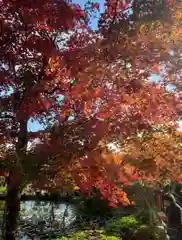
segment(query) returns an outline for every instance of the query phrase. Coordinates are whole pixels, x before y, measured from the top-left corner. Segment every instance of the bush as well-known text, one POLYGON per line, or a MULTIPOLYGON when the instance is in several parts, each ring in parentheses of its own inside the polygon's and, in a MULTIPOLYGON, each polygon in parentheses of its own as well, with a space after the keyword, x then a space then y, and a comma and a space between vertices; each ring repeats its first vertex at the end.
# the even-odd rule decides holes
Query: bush
POLYGON ((167 237, 165 229, 159 228, 159 227, 157 228, 153 227, 155 228, 148 227, 150 226, 144 226, 146 227, 142 227, 136 231, 131 240, 139 240, 143 239, 148 240, 167 240, 167 237))
POLYGON ((77 216, 74 225, 77 230, 87 230, 89 226, 89 228, 93 229, 94 225, 96 229, 101 228, 105 225, 106 220, 110 219, 113 215, 113 209, 111 209, 108 205, 108 201, 106 200, 102 200, 97 196, 90 196, 88 197, 82 197, 79 199, 75 200, 75 204, 74 205, 76 208, 77 216))
POLYGON ((141 223, 133 216, 125 216, 127 217, 122 217, 118 219, 114 220, 112 219, 108 221, 105 228, 107 233, 112 233, 116 235, 122 235, 122 233, 127 232, 132 232, 132 233, 141 226, 141 223))
POLYGON ((120 240, 120 238, 116 236, 110 236, 106 234, 103 230, 94 230, 96 231, 90 230, 92 231, 81 231, 73 234, 71 237, 67 237, 57 238, 57 240, 120 240))
POLYGON ((110 215, 112 210, 108 205, 108 201, 106 199, 102 200, 101 201, 100 196, 94 195, 96 196, 84 197, 83 196, 82 201, 78 201, 80 202, 77 204, 78 211, 82 214, 82 216, 92 217, 93 216, 103 216, 110 215))
POLYGON ((5 195, 7 192, 7 187, 5 186, 0 186, 0 195, 5 195))

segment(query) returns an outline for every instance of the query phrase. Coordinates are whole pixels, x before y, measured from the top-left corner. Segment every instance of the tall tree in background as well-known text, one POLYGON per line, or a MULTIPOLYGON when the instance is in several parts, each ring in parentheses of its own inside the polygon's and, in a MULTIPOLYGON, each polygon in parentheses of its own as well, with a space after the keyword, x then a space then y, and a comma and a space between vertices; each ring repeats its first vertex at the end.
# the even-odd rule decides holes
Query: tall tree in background
MULTIPOLYGON (((105 11, 100 18, 98 30, 94 32, 88 27, 89 18, 93 16, 99 8, 99 4, 88 2, 85 11, 70 1, 19 1, 4 0, 0 3, 1 17, 0 55, 1 91, 0 99, 1 115, 0 129, 2 168, 8 172, 8 188, 6 204, 6 214, 5 239, 15 239, 21 192, 23 185, 30 181, 41 188, 51 189, 61 187, 59 183, 64 176, 64 168, 72 174, 70 178, 79 183, 80 176, 75 175, 75 171, 72 167, 87 158, 82 167, 82 174, 81 179, 87 179, 88 174, 95 172, 92 183, 93 186, 97 180, 97 187, 103 189, 103 179, 108 179, 108 183, 104 188, 111 186, 110 193, 112 193, 112 186, 117 191, 113 176, 117 177, 117 169, 106 163, 105 157, 100 155, 101 151, 107 144, 116 140, 123 144, 129 138, 145 130, 150 132, 153 126, 167 124, 172 127, 176 126, 180 106, 178 96, 181 90, 179 80, 181 71, 179 67, 181 50, 179 46, 181 40, 180 33, 176 36, 174 31, 179 24, 179 17, 175 17, 181 6, 175 2, 157 1, 134 1, 130 4, 125 1, 106 1, 105 11), (32 118, 37 120, 42 124, 47 124, 45 131, 34 133, 27 132, 27 123, 32 118), (151 74, 163 72, 162 81, 157 85, 147 81, 151 74), (174 93, 168 92, 165 87, 171 84, 178 87, 174 93), (28 142, 39 139, 40 143, 31 148, 27 148, 28 142), (158 17, 158 11, 161 7, 164 11, 158 17), (128 15, 127 11, 133 8, 133 14, 128 15), (98 175, 104 176, 98 179, 98 175), (174 54, 170 55, 172 49, 174 54), (103 167, 99 169, 102 162, 103 167)), ((89 189, 84 184, 83 188, 89 189)))

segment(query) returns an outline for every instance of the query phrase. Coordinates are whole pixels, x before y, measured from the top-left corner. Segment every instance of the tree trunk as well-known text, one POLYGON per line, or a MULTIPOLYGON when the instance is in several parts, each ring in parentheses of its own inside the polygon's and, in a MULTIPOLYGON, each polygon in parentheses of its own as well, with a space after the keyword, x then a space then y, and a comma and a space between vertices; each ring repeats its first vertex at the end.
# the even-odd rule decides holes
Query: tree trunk
POLYGON ((15 168, 10 174, 7 185, 6 207, 5 212, 5 227, 3 235, 3 239, 6 240, 15 240, 15 235, 17 228, 18 219, 20 207, 21 194, 20 181, 16 181, 19 180, 20 180, 20 174, 17 175, 17 171, 15 172, 15 168), (16 173, 16 178, 15 180, 15 175, 16 173), (18 175, 18 180, 17 178, 18 175))
POLYGON ((24 152, 26 151, 27 141, 27 121, 24 120, 19 122, 20 124, 20 128, 18 134, 18 141, 16 147, 16 157, 14 165, 10 171, 7 183, 7 191, 6 202, 5 217, 4 221, 5 226, 3 234, 3 239, 6 240, 15 240, 15 236, 17 228, 18 223, 18 219, 20 207, 21 196, 22 180, 23 174, 22 163, 22 159, 25 157, 24 152))
POLYGON ((7 184, 6 205, 4 215, 4 224, 2 225, 6 226, 1 230, 3 231, 2 234, 4 240, 15 240, 15 234, 17 229, 18 217, 20 208, 21 192, 21 183, 20 185, 21 174, 16 171, 19 169, 15 168, 10 172, 7 183, 7 184))

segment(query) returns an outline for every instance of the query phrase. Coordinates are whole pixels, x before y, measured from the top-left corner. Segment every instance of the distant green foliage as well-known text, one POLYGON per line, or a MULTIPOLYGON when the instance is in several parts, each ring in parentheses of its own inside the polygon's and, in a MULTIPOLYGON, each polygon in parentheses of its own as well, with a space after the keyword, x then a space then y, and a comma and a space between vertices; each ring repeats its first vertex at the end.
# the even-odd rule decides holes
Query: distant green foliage
POLYGON ((69 237, 68 237, 57 238, 57 240, 120 240, 120 238, 116 236, 112 236, 106 235, 106 233, 102 230, 98 231, 100 230, 92 230, 90 231, 81 231, 73 234, 73 236, 69 237))
MULTIPOLYGON (((22 193, 23 194, 27 195, 31 195, 32 194, 33 196, 33 192, 29 189, 30 188, 26 186, 26 187, 23 188, 22 193)), ((0 195, 6 195, 7 191, 7 187, 5 184, 4 186, 0 186, 0 195)))
MULTIPOLYGON (((29 195, 35 195, 35 193, 29 186, 25 186, 22 191, 22 194, 29 195)), ((6 195, 7 191, 7 186, 5 185, 1 185, 0 188, 0 195, 6 195)))

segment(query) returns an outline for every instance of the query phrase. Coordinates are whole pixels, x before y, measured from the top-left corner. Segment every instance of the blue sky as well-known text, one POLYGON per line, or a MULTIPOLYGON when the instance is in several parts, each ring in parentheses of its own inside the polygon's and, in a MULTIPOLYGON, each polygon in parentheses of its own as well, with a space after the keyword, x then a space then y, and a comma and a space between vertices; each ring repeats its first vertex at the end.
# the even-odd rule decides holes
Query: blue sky
MULTIPOLYGON (((93 3, 99 3, 100 7, 100 11, 97 13, 97 17, 93 19, 92 18, 91 26, 94 30, 95 29, 97 28, 97 24, 100 13, 102 13, 104 10, 104 2, 106 1, 102 0, 92 0, 93 3)), ((72 0, 72 2, 79 4, 81 7, 82 8, 84 8, 85 3, 89 0, 72 0)))
POLYGON ((180 124, 180 129, 182 129, 182 121, 180 121, 179 126, 180 124))

